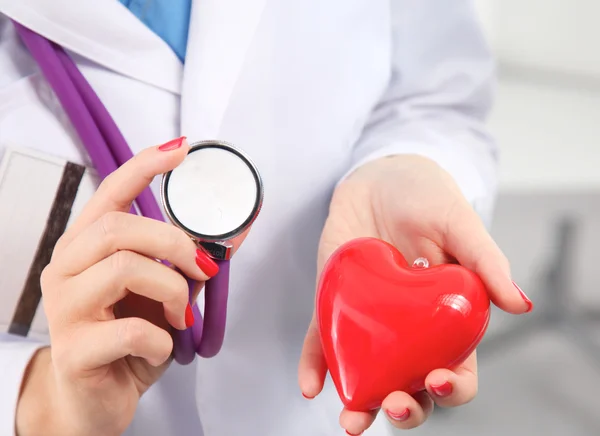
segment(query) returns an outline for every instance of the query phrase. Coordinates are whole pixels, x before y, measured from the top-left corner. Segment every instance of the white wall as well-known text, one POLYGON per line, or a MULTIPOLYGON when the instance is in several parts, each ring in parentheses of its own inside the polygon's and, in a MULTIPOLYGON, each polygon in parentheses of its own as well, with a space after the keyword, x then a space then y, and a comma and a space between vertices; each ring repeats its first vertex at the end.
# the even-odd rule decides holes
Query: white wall
POLYGON ((497 94, 497 102, 489 123, 490 128, 499 144, 501 150, 500 183, 501 189, 505 191, 577 191, 600 190, 600 93, 556 88, 544 84, 540 85, 516 79, 505 79, 500 82, 497 94))
POLYGON ((600 27, 597 22, 600 15, 600 1, 596 0, 475 0, 475 4, 494 47, 501 61, 529 67, 549 69, 577 74, 600 76, 600 27))
POLYGON ((600 0, 475 0, 483 24, 499 63, 500 81, 497 93, 497 103, 490 120, 490 127, 502 150, 501 175, 501 190, 508 191, 600 190, 600 108, 600 26, 597 21, 600 16, 600 0))

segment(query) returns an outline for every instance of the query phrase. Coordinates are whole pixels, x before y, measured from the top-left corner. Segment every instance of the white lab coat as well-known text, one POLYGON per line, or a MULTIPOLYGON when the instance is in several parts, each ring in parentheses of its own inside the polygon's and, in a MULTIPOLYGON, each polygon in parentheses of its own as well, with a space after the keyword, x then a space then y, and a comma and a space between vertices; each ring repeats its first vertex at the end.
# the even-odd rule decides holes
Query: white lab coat
MULTIPOLYGON (((124 133, 134 152, 184 134, 192 141, 217 137, 239 145, 255 160, 263 175, 266 189, 264 207, 246 243, 233 260, 229 317, 224 348, 217 357, 184 367, 175 364, 143 398, 127 435, 286 436, 327 436, 344 434, 337 421, 342 406, 329 380, 322 395, 310 402, 303 398, 297 386, 297 363, 313 307, 317 243, 333 187, 351 168, 378 157, 399 153, 427 155, 449 171, 485 221, 489 219, 495 185, 495 149, 482 123, 489 108, 493 63, 468 0, 348 0, 330 1, 202 0, 193 4, 186 63, 183 67, 169 47, 115 0, 0 0, 0 158, 6 145, 33 148, 83 164, 89 161, 61 108, 18 39, 7 16, 69 49, 124 133)), ((10 435, 21 374, 41 339, 30 342, 4 334, 0 343, 0 435, 10 435)), ((365 435, 382 436, 392 431, 382 417, 365 435)))

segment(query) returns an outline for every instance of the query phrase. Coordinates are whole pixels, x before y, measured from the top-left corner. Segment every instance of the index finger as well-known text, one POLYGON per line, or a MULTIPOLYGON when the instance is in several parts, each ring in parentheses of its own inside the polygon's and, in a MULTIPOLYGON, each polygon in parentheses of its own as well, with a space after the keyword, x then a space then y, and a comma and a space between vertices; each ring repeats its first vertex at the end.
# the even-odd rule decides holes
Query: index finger
POLYGON ((57 245, 65 245, 85 228, 107 213, 114 211, 127 212, 133 202, 150 184, 155 177, 176 168, 185 158, 189 150, 189 145, 185 137, 181 137, 160 145, 147 148, 140 152, 103 180, 95 194, 85 207, 78 218, 65 233, 57 245))
POLYGON ((485 284, 492 302, 501 309, 512 314, 521 314, 533 310, 533 304, 518 286, 511 279, 509 262, 488 232, 480 218, 470 206, 465 202, 456 205, 448 218, 449 222, 445 236, 444 250, 457 259, 459 263, 477 274, 485 284))

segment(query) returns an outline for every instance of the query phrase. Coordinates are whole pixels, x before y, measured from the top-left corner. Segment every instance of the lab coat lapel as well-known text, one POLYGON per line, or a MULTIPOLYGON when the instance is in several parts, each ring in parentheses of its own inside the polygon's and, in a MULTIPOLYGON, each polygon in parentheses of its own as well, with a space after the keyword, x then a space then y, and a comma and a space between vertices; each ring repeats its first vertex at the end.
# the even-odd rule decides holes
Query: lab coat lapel
POLYGON ((182 133, 194 138, 217 138, 232 93, 265 6, 267 0, 201 0, 193 3, 182 90, 182 133))
POLYGON ((117 0, 0 0, 0 12, 49 39, 78 54, 119 73, 175 93, 180 93, 183 66, 170 47, 141 22, 117 0))

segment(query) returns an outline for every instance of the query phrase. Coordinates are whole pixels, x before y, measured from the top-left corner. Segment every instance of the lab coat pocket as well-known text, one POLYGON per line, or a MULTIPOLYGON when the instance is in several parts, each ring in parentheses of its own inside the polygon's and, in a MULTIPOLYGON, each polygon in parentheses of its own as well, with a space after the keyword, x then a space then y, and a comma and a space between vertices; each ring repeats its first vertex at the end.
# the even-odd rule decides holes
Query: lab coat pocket
POLYGON ((0 165, 0 263, 3 272, 0 276, 0 331, 42 340, 48 337, 47 321, 41 302, 40 274, 49 262, 56 242, 94 192, 94 183, 91 173, 83 166, 14 144, 3 144, 6 150, 0 165))

